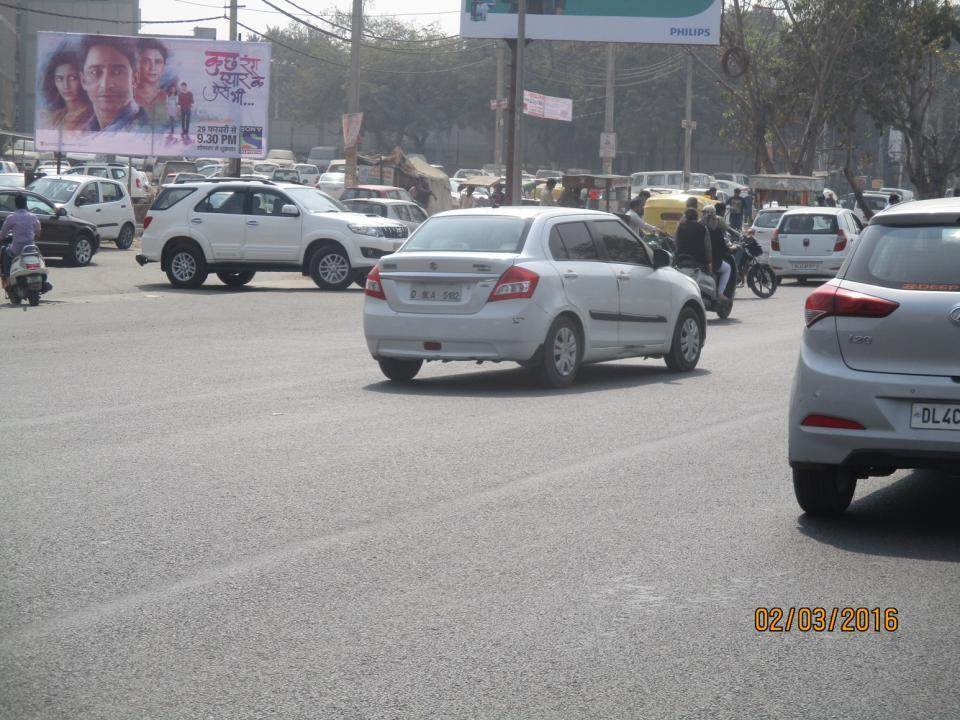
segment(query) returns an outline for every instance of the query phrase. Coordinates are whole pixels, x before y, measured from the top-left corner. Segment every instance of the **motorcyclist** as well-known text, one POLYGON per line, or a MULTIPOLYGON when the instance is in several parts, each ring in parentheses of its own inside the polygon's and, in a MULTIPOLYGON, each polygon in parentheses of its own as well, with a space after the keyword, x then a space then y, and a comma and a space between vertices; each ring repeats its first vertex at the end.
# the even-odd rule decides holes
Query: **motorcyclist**
POLYGON ((703 223, 709 233, 712 253, 712 271, 719 276, 718 283, 719 292, 724 295, 732 272, 731 264, 723 258, 730 250, 726 241, 727 232, 738 234, 726 222, 723 218, 719 217, 715 206, 709 205, 704 208, 703 215, 703 223))
POLYGON ((694 261, 706 271, 712 270, 713 261, 712 252, 712 247, 709 233, 706 228, 699 220, 699 213, 695 207, 689 207, 685 210, 684 218, 679 224, 677 230, 677 253, 678 257, 686 256, 694 261))
POLYGON ((27 198, 23 193, 17 193, 14 199, 15 211, 6 218, 0 228, 0 240, 12 235, 12 241, 9 246, 4 247, 3 251, 0 255, 0 274, 4 288, 9 286, 9 275, 12 262, 23 250, 26 246, 34 244, 41 234, 41 225, 37 217, 27 210, 27 198))

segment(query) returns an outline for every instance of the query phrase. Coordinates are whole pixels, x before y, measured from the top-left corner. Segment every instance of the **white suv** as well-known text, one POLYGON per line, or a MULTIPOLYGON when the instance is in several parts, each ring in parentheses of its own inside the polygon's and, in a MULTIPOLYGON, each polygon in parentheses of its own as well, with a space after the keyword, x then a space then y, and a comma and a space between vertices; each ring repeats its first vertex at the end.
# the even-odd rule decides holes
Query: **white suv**
MULTIPOLYGON (((127 186, 127 166, 115 164, 87 164, 62 170, 62 175, 85 175, 115 180, 127 186)), ((129 195, 136 200, 142 200, 148 198, 150 184, 146 174, 133 167, 132 180, 129 184, 129 195)))
POLYGON ((174 287, 198 288, 212 271, 227 285, 239 286, 249 283, 257 271, 298 271, 311 277, 321 289, 342 290, 354 282, 361 286, 378 259, 397 250, 407 238, 408 229, 396 222, 349 212, 343 205, 316 189, 300 185, 260 180, 218 179, 163 186, 145 218, 141 242, 142 254, 135 256, 140 265, 158 261, 174 287))

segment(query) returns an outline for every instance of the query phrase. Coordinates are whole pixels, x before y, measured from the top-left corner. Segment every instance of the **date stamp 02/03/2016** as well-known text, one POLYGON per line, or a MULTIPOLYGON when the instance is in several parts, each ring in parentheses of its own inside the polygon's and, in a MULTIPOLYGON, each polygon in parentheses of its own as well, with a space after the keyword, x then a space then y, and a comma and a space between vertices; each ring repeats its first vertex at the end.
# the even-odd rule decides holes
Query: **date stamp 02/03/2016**
POLYGON ((839 607, 759 607, 754 611, 755 631, 767 633, 786 633, 790 632, 813 633, 835 632, 850 633, 896 633, 899 629, 899 616, 897 608, 839 607))

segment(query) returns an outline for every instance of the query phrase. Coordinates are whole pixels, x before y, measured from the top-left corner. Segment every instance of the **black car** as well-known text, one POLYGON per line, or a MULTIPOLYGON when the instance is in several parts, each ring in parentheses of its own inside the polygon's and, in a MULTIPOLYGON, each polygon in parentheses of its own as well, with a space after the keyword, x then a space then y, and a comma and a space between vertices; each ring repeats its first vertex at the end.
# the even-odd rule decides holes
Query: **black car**
POLYGON ((38 217, 42 227, 40 239, 36 244, 45 257, 61 257, 78 266, 87 265, 99 248, 99 236, 95 225, 67 214, 41 195, 29 191, 0 188, 0 224, 15 210, 14 197, 19 193, 27 196, 27 209, 38 217))

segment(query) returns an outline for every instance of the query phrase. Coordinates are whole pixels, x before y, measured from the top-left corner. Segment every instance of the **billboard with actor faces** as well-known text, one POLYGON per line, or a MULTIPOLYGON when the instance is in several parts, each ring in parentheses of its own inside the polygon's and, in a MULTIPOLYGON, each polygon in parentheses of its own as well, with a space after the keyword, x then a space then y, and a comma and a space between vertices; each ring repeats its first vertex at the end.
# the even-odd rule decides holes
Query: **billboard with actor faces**
POLYGON ((267 43, 232 42, 185 38, 160 38, 39 32, 35 137, 37 150, 132 155, 229 157, 262 157, 266 154, 271 46, 267 43))

